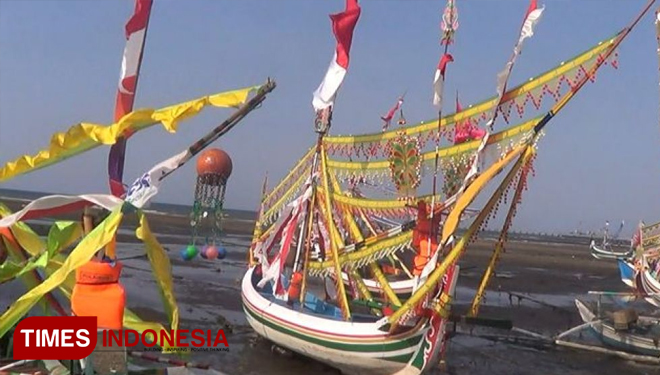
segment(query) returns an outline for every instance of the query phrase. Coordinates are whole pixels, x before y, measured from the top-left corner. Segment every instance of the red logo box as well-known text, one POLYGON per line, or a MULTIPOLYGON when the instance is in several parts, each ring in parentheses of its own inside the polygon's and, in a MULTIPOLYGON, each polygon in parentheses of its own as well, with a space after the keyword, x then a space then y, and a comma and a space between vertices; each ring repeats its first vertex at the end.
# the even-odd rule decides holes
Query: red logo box
POLYGON ((19 322, 15 330, 13 340, 13 358, 17 360, 27 359, 42 360, 78 360, 89 356, 95 348, 97 343, 97 317, 75 317, 28 317, 19 322))

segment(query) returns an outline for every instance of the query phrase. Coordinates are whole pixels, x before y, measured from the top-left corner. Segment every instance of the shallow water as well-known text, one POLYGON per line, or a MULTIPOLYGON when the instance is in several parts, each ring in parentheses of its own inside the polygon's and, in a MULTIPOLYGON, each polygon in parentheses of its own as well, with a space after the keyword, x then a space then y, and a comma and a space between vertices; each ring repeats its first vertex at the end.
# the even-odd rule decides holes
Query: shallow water
MULTIPOLYGON (((283 354, 273 349, 271 344, 257 337, 247 324, 240 302, 240 280, 246 268, 245 251, 251 240, 246 236, 234 236, 226 238, 227 258, 223 260, 205 260, 200 257, 186 263, 179 258, 180 245, 163 244, 170 256, 182 329, 224 329, 230 346, 229 352, 193 353, 191 359, 211 364, 215 368, 228 374, 249 374, 298 375, 314 373, 334 374, 338 372, 319 363, 288 353, 283 354)), ((658 367, 636 365, 617 359, 595 354, 563 350, 541 350, 489 340, 470 335, 470 330, 463 330, 451 340, 446 357, 448 365, 447 373, 436 369, 430 373, 471 374, 477 375, 544 374, 579 375, 590 374, 660 374, 658 367)), ((126 288, 128 305, 147 320, 165 320, 161 299, 146 256, 124 260, 123 284, 126 288)), ((519 301, 506 292, 489 291, 483 306, 507 311, 513 318, 533 312, 539 332, 543 331, 545 317, 558 314, 547 306, 554 306, 575 313, 574 299, 581 296, 574 294, 526 293, 510 291, 525 297, 519 301)), ((25 292, 19 282, 4 284, 0 292, 0 309, 25 292)), ((476 290, 463 284, 460 277, 455 300, 458 307, 469 304, 476 290)), ((119 257, 133 257, 143 253, 140 244, 118 243, 119 257)), ((505 278, 515 280, 522 277, 517 271, 500 272, 505 278)), ((548 272, 546 268, 528 267, 524 271, 544 274, 548 272)), ((499 331, 494 334, 504 335, 508 333, 499 331)))

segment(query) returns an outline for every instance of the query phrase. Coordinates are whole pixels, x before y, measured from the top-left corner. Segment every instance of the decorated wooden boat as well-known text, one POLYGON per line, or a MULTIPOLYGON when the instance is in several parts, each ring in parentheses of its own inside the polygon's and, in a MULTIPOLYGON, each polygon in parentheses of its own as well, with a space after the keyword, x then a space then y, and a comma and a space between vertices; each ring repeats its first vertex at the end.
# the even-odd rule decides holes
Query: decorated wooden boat
MULTIPOLYGON (((322 300, 311 293, 306 293, 303 305, 296 303, 292 308, 283 301, 276 299, 270 290, 257 288, 257 284, 262 279, 256 272, 259 266, 252 266, 242 279, 242 300, 247 319, 256 332, 281 346, 339 369, 346 374, 374 375, 381 374, 417 375, 437 362, 437 358, 444 344, 446 318, 440 313, 434 313, 421 319, 412 327, 404 327, 393 335, 380 330, 379 318, 373 315, 353 313, 350 320, 344 320, 342 310, 337 306, 322 300)), ((449 296, 453 295, 459 271, 456 267, 448 271, 446 281, 442 287, 442 293, 449 296)))
MULTIPOLYGON (((592 81, 598 68, 607 64, 615 66, 616 48, 631 30, 631 26, 573 59, 507 92, 507 81, 524 40, 531 37, 543 10, 532 0, 512 56, 497 79, 497 96, 442 117, 442 89, 447 63, 452 59, 447 50, 457 26, 455 2, 449 0, 442 19, 444 49, 434 82, 434 103, 440 108, 438 118, 410 127, 401 118, 397 129, 388 129, 391 118, 402 107, 402 97, 388 113, 381 132, 348 136, 329 135, 336 96, 347 71, 353 32, 362 11, 356 0, 347 0, 345 11, 331 16, 337 47, 326 76, 312 98, 318 142, 307 151, 290 172, 269 192, 264 191, 252 243, 248 252, 249 266, 241 284, 243 305, 251 326, 259 335, 283 347, 338 368, 348 374, 421 374, 432 368, 447 346, 442 327, 450 312, 459 259, 501 205, 507 209, 501 232, 472 303, 470 315, 475 317, 506 241, 508 232, 530 175, 538 141, 548 123, 586 83, 592 81), (547 113, 496 132, 492 128, 499 113, 509 122, 512 107, 522 116, 531 97, 537 108, 546 93, 558 100, 547 113), (479 209, 471 206, 488 185, 498 180, 494 190, 479 209), (430 195, 418 192, 423 175, 432 178, 430 195), (388 260, 404 272, 386 274, 383 269, 388 260), (466 224, 465 231, 457 231, 460 223, 466 224)), ((648 10, 648 5, 634 23, 648 10)))

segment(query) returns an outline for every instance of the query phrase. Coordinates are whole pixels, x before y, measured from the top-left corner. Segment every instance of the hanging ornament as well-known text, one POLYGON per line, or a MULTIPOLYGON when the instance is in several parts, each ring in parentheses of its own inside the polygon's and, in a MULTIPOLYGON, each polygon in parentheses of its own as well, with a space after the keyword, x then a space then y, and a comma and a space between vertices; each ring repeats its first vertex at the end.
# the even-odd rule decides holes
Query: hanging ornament
POLYGON ((199 251, 196 246, 192 245, 189 245, 180 252, 181 258, 185 261, 189 261, 195 258, 199 252, 199 251))
POLYGON ((221 246, 220 239, 222 228, 222 215, 226 185, 228 179, 232 171, 232 161, 228 154, 222 150, 215 148, 204 151, 198 158, 196 167, 198 176, 196 185, 194 201, 191 214, 192 237, 191 244, 186 250, 196 246, 201 238, 203 245, 201 255, 204 259, 223 259, 227 251, 221 246))
POLYGON ((441 26, 442 34, 441 45, 447 45, 452 44, 454 35, 459 26, 458 19, 458 13, 456 5, 454 0, 448 0, 444 11, 442 17, 441 26))
POLYGON ((391 177, 401 198, 407 198, 415 196, 416 190, 421 181, 421 169, 422 159, 419 142, 417 137, 410 137, 403 131, 399 131, 396 138, 392 141, 389 161, 390 165, 391 177))

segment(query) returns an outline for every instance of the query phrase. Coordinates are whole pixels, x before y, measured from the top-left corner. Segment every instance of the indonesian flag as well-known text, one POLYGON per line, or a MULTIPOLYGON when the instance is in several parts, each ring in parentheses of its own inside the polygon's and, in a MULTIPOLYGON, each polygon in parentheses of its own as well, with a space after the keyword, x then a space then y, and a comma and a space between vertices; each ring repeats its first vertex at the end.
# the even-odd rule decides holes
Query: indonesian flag
POLYGON ((126 114, 131 112, 133 108, 137 80, 150 12, 152 4, 152 0, 136 0, 134 15, 130 18, 125 27, 126 36, 127 42, 124 50, 116 100, 114 120, 117 121, 126 114))
MULTIPOLYGON (((498 99, 497 104, 492 109, 487 122, 487 126, 492 130, 493 124, 508 82, 509 77, 515 62, 522 49, 523 41, 534 35, 534 28, 539 21, 544 8, 538 8, 537 4, 537 0, 531 0, 522 26, 519 38, 514 48, 513 55, 507 63, 503 71, 500 72, 497 77, 497 91, 498 99)), ((486 132, 477 150, 477 155, 473 159, 467 174, 465 176, 461 191, 465 188, 467 183, 472 177, 478 173, 478 164, 480 160, 480 156, 486 145, 490 136, 490 132, 486 132)))
POLYGON ((333 105, 336 94, 346 74, 349 64, 349 56, 354 30, 359 18, 361 10, 356 0, 346 0, 346 8, 344 12, 330 15, 333 31, 337 42, 334 56, 323 80, 313 95, 312 105, 316 111, 321 110, 333 105))
POLYGON ((531 37, 534 33, 534 28, 539 21, 541 17, 544 7, 538 8, 537 4, 537 0, 531 0, 522 28, 520 37, 518 42, 521 46, 524 40, 525 39, 531 37))
MULTIPOLYGON (((514 49, 513 55, 503 71, 498 74, 498 84, 497 91, 500 101, 505 91, 509 76, 516 59, 521 52, 524 40, 533 36, 534 32, 534 28, 540 20, 544 8, 538 8, 537 4, 537 0, 531 0, 523 23, 518 41, 514 49)), ((499 105, 499 101, 497 106, 496 106, 493 113, 497 111, 499 105)))
POLYGON ((434 95, 433 104, 440 108, 442 107, 443 89, 444 84, 445 74, 447 63, 454 61, 451 54, 445 53, 441 58, 436 70, 434 80, 434 95))
MULTIPOLYGON (((127 40, 123 55, 115 107, 114 120, 117 121, 133 110, 134 101, 138 75, 142 56, 148 22, 152 5, 152 0, 136 0, 134 13, 125 26, 125 31, 127 40)), ((108 164, 108 171, 110 179, 110 186, 112 194, 116 196, 124 196, 125 190, 122 182, 126 142, 126 138, 121 137, 111 148, 108 164)), ((125 135, 127 138, 131 134, 127 131, 125 135)))

